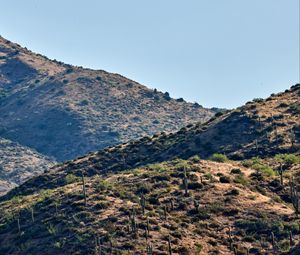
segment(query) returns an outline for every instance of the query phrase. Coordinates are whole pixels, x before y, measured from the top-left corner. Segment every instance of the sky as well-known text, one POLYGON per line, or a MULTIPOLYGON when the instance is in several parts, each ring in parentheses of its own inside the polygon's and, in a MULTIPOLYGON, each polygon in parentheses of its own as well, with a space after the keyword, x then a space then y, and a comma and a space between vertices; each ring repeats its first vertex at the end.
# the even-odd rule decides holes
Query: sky
POLYGON ((169 92, 172 97, 177 98, 181 97, 191 102, 197 102, 206 107, 215 107, 234 108, 254 98, 266 97, 275 92, 283 91, 299 81, 299 0, 150 0, 41 0, 0 0, 1 11, 0 20, 0 35, 33 51, 70 64, 121 74, 151 88, 169 92))

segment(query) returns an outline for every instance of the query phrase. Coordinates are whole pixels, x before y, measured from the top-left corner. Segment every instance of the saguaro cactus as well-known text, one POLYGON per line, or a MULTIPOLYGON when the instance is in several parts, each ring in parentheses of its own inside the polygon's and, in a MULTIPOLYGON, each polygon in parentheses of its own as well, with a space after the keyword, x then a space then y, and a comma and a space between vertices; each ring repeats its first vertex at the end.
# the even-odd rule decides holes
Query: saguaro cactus
POLYGON ((296 215, 298 216, 299 212, 299 192, 297 190, 296 184, 294 179, 293 176, 290 180, 290 194, 293 207, 296 215))
POLYGON ((87 204, 86 189, 85 184, 85 180, 83 172, 82 173, 82 184, 84 198, 85 204, 86 206, 87 204))
POLYGON ((140 200, 140 202, 142 210, 142 214, 144 215, 145 211, 145 206, 146 202, 145 197, 142 193, 140 200))
POLYGON ((20 218, 18 216, 17 221, 18 232, 20 235, 21 231, 20 222, 20 218))
POLYGON ((31 208, 31 216, 33 224, 35 220, 34 217, 34 210, 35 209, 31 208))
POLYGON ((172 255, 172 251, 171 242, 170 234, 168 237, 168 249, 169 255, 172 255))
POLYGON ((188 182, 186 169, 184 166, 184 168, 183 183, 185 191, 185 196, 188 196, 188 182))

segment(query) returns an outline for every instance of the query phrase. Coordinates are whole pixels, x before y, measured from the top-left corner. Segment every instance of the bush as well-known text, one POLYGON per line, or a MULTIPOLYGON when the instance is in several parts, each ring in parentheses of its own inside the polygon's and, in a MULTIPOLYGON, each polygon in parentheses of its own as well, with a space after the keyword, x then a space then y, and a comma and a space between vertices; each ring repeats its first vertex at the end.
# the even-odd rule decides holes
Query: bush
POLYGON ((200 156, 196 155, 192 157, 190 159, 188 159, 194 163, 199 163, 200 159, 200 156))
POLYGON ((294 164, 300 163, 300 157, 293 154, 277 154, 275 157, 276 160, 280 161, 289 166, 293 165, 294 164))
POLYGON ((221 176, 219 179, 221 183, 230 183, 230 178, 227 176, 221 176))
POLYGON ((238 168, 234 168, 236 169, 232 169, 230 173, 233 174, 242 174, 241 170, 238 168))
POLYGON ((221 162, 222 163, 227 162, 229 161, 226 155, 217 153, 213 154, 210 158, 210 160, 217 162, 221 162))
POLYGON ((66 175, 65 179, 65 183, 68 184, 69 184, 81 181, 81 178, 73 174, 69 174, 67 175, 66 175))

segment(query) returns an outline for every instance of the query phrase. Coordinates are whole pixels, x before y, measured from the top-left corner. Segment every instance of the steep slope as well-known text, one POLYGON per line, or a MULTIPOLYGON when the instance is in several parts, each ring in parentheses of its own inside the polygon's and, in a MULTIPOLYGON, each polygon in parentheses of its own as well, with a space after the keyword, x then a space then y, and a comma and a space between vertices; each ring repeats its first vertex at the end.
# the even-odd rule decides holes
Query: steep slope
POLYGON ((44 156, 29 148, 22 146, 17 143, 10 141, 6 139, 0 138, 0 195, 4 194, 9 190, 18 185, 22 183, 31 177, 41 173, 50 167, 54 165, 54 162, 44 156))
MULTIPOLYGON (((258 99, 232 111, 212 119, 208 122, 203 124, 190 125, 175 133, 165 133, 151 137, 145 137, 139 140, 109 148, 86 156, 60 166, 55 167, 47 174, 32 179, 25 184, 29 193, 34 187, 42 188, 44 183, 55 186, 61 185, 61 179, 70 171, 75 173, 79 173, 83 170, 89 175, 105 172, 122 170, 152 163, 160 162, 178 157, 185 158, 198 154, 203 158, 207 158, 214 153, 225 153, 230 159, 246 159, 255 156, 267 157, 280 153, 294 153, 299 154, 300 150, 299 142, 300 140, 300 108, 299 104, 300 100, 300 85, 295 85, 291 89, 279 94, 273 95, 265 100, 258 99)), ((13 191, 18 193, 18 188, 13 191)), ((25 192, 25 185, 22 191, 25 192)))
POLYGON ((88 152, 99 150, 112 145, 163 131, 172 132, 190 123, 202 122, 207 120, 214 115, 214 111, 206 109, 197 104, 188 103, 181 99, 176 100, 171 98, 168 93, 162 93, 148 88, 124 77, 100 70, 91 70, 64 64, 60 62, 50 60, 45 57, 32 52, 0 37, 0 136, 17 142, 21 144, 35 149, 40 153, 53 157, 59 161, 75 158, 88 152))
MULTIPOLYGON (((103 174, 82 178, 69 173, 62 181, 64 185, 54 189, 50 187, 38 193, 13 197, 0 203, 0 254, 162 254, 186 254, 287 254, 300 240, 300 222, 290 204, 283 201, 277 192, 285 193, 285 197, 289 197, 288 187, 278 186, 278 178, 244 166, 248 162, 228 162, 222 163, 200 160, 197 156, 186 160, 176 160, 116 173, 103 174)), ((296 165, 294 171, 300 172, 300 167, 296 165)))

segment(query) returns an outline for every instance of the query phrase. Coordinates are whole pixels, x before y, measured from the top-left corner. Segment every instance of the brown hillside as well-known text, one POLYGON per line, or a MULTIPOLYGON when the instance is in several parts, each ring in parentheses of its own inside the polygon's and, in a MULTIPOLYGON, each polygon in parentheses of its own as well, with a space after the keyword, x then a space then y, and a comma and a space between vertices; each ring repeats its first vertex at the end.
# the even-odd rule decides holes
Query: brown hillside
POLYGON ((31 177, 35 175, 39 174, 43 172, 47 169, 54 165, 55 162, 52 161, 48 158, 27 147, 21 146, 20 144, 4 139, 0 138, 0 195, 4 194, 9 190, 18 185, 19 185, 31 177))
MULTIPOLYGON (((81 177, 70 173, 63 178, 61 187, 53 188, 49 187, 40 192, 13 197, 0 203, 0 254, 158 254, 162 255, 173 254, 191 255, 198 254, 287 254, 300 240, 300 222, 290 204, 282 200, 281 196, 289 197, 288 187, 278 185, 278 177, 266 172, 245 167, 246 162, 228 162, 222 163, 200 160, 194 157, 188 160, 176 160, 116 173, 102 174, 84 178, 84 186, 81 177)), ((293 170, 300 173, 299 165, 293 170)), ((284 178, 285 186, 289 181, 284 178)))
MULTIPOLYGON (((272 156, 279 153, 299 153, 300 129, 300 85, 295 85, 291 89, 279 94, 273 95, 265 100, 256 100, 230 112, 212 119, 208 122, 203 124, 190 125, 182 129, 176 133, 165 133, 151 137, 145 137, 139 140, 109 148, 97 153, 93 153, 78 159, 71 162, 67 162, 61 166, 57 166, 48 173, 33 179, 26 183, 23 188, 23 193, 26 185, 29 193, 36 187, 42 188, 44 184, 56 186, 61 184, 61 180, 70 170, 74 173, 80 173, 83 169, 88 175, 92 175, 105 172, 122 170, 139 166, 151 163, 160 162, 178 157, 187 158, 196 154, 206 159, 214 153, 223 153, 232 159, 246 159, 255 156, 265 157, 272 156)), ((18 188, 13 191, 18 193, 18 188)))
POLYGON ((172 132, 190 123, 204 122, 214 115, 213 111, 205 109, 197 104, 188 103, 181 99, 177 100, 170 98, 168 94, 149 89, 144 86, 117 74, 113 74, 100 70, 91 70, 64 64, 60 62, 50 60, 45 57, 32 52, 0 37, 0 136, 32 148, 45 155, 53 157, 59 161, 75 158, 88 152, 99 150, 112 145, 163 131, 172 132))

